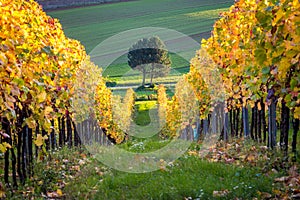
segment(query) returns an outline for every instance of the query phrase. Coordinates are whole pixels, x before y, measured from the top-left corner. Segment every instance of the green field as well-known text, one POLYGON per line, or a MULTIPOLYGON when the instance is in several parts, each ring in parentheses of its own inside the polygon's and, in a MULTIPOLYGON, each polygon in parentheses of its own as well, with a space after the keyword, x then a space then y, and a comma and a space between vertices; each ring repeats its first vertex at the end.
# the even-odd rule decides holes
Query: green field
POLYGON ((203 37, 207 37, 212 29, 212 25, 217 18, 219 13, 227 9, 235 1, 231 0, 173 0, 137 0, 139 1, 134 1, 78 8, 48 12, 49 15, 59 19, 67 36, 79 40, 85 46, 88 53, 99 43, 111 36, 123 31, 136 28, 146 27, 162 27, 176 30, 192 37, 198 41, 203 37))
MULTIPOLYGON (((108 38, 124 31, 146 27, 157 27, 171 29, 182 33, 192 38, 200 44, 201 39, 209 37, 211 31, 214 23, 218 17, 220 12, 227 10, 233 4, 234 0, 213 0, 209 1, 205 0, 139 0, 133 1, 85 7, 60 10, 48 12, 51 16, 59 19, 67 36, 79 40, 85 47, 88 54, 99 44, 108 38)), ((122 55, 108 66, 103 73, 104 76, 108 76, 117 81, 124 73, 134 77, 129 80, 135 80, 140 79, 140 74, 136 71, 132 71, 127 64, 126 55, 122 55)), ((189 59, 184 59, 176 54, 171 54, 172 66, 178 76, 189 71, 189 59)), ((183 48, 181 53, 188 54, 187 58, 190 58, 200 46, 193 47, 187 46, 186 41, 176 38, 167 38, 183 48)), ((121 45, 131 38, 119 38, 119 41, 115 41, 115 45, 121 45)), ((115 49, 110 51, 108 46, 105 51, 112 54, 115 53, 115 49)), ((136 40, 140 39, 138 34, 131 39, 136 40)), ((167 44, 166 39, 162 38, 167 44)), ((128 48, 119 50, 127 50, 128 48)))

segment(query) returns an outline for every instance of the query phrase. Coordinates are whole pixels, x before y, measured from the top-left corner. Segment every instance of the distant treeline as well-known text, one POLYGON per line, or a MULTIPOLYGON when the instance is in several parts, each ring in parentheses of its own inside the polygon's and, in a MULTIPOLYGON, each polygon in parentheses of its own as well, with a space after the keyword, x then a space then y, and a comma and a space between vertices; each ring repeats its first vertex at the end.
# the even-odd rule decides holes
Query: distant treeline
POLYGON ((36 0, 43 8, 43 10, 53 10, 63 8, 69 8, 83 6, 94 5, 106 3, 114 3, 118 2, 131 1, 129 0, 36 0))

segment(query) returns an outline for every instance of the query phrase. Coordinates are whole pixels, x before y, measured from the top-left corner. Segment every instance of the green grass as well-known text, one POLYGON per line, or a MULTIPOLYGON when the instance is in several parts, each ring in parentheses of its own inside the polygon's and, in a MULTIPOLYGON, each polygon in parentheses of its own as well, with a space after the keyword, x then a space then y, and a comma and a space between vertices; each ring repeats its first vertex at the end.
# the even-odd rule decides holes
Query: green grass
MULTIPOLYGON (((26 182, 24 186, 20 185, 17 190, 6 190, 7 199, 44 199, 47 192, 54 192, 58 189, 62 189, 63 195, 62 199, 152 199, 183 199, 187 197, 205 199, 253 199, 256 197, 260 199, 259 192, 273 193, 273 189, 278 190, 279 184, 272 185, 274 178, 283 176, 282 172, 264 174, 260 168, 246 166, 242 167, 228 164, 211 162, 186 153, 178 159, 157 171, 136 174, 118 171, 102 164, 92 155, 83 149, 70 149, 66 147, 58 151, 51 154, 51 156, 42 162, 35 163, 34 168, 34 177, 26 182), (213 195, 213 191, 221 191, 228 190, 229 192, 225 197, 217 197, 213 195)), ((154 136, 147 139, 132 138, 126 143, 116 146, 125 149, 126 151, 142 153, 147 152, 152 152, 168 144, 169 140, 159 140, 158 136, 154 136)), ((200 149, 199 144, 192 143, 190 150, 200 149)))
MULTIPOLYGON (((174 162, 168 163, 167 167, 161 170, 138 174, 123 172, 105 167, 100 163, 93 159, 91 163, 83 169, 78 177, 66 185, 65 192, 68 198, 73 199, 168 199, 183 199, 186 197, 205 199, 232 199, 236 198, 243 199, 252 199, 259 196, 258 192, 265 192, 272 193, 273 186, 272 185, 273 175, 266 176, 261 173, 260 169, 245 167, 239 167, 222 163, 212 163, 194 156, 185 154, 174 162), (229 193, 225 197, 219 198, 213 195, 213 191, 229 190, 229 193), (102 171, 98 174, 96 171, 102 171)), ((156 137, 146 140, 135 139, 119 146, 127 151, 138 152, 147 152, 162 148, 169 141, 161 141, 156 137)), ((190 147, 195 148, 195 144, 190 147)))
POLYGON ((218 163, 211 163, 192 157, 183 157, 174 163, 175 166, 167 168, 167 171, 157 171, 149 173, 139 174, 133 174, 115 171, 114 170, 113 175, 104 180, 98 188, 94 199, 178 199, 184 199, 184 197, 188 197, 206 199, 219 199, 213 196, 213 191, 227 190, 231 191, 224 199, 232 199, 238 197, 244 199, 249 199, 258 196, 257 191, 271 191, 271 180, 270 178, 257 175, 257 170, 248 168, 239 168, 218 163))
MULTIPOLYGON (((140 71, 131 69, 131 68, 127 63, 127 55, 123 55, 113 62, 111 65, 104 69, 103 74, 103 76, 108 77, 112 80, 120 80, 120 78, 126 76, 126 79, 132 79, 131 76, 134 76, 136 79, 136 76, 140 77, 140 79, 142 78, 141 73, 140 71)), ((188 72, 189 70, 189 61, 186 60, 180 56, 174 53, 170 53, 170 57, 172 62, 171 66, 173 70, 171 71, 170 76, 174 75, 178 76, 188 72)))
POLYGON ((141 0, 137 1, 126 2, 94 6, 47 12, 50 15, 59 19, 63 26, 65 32, 67 36, 80 40, 85 46, 88 53, 98 44, 104 40, 120 32, 136 28, 146 27, 162 27, 176 30, 193 37, 198 41, 202 38, 201 33, 205 33, 211 30, 213 24, 219 13, 233 4, 233 0, 222 0, 224 1, 214 0, 209 1, 203 0, 193 0, 189 1, 183 0, 177 0, 175 3, 174 0, 141 0))
MULTIPOLYGON (((137 85, 141 85, 142 83, 142 76, 127 76, 129 77, 115 78, 111 78, 110 81, 116 81, 119 87, 120 86, 124 86, 137 85)), ((175 83, 179 81, 182 77, 183 76, 177 75, 168 75, 170 76, 162 77, 155 78, 155 83, 158 84, 162 84, 175 83)), ((149 83, 150 81, 150 79, 148 78, 146 78, 146 83, 149 83)))
POLYGON ((135 105, 135 111, 136 109, 135 115, 133 120, 137 125, 144 126, 148 125, 151 121, 149 113, 150 108, 151 109, 156 109, 157 102, 155 101, 137 101, 135 105))
POLYGON ((161 140, 157 134, 153 136, 145 139, 146 138, 138 138, 131 136, 129 140, 125 143, 119 145, 119 147, 124 149, 127 151, 139 153, 152 152, 160 149, 169 144, 170 140, 161 140))

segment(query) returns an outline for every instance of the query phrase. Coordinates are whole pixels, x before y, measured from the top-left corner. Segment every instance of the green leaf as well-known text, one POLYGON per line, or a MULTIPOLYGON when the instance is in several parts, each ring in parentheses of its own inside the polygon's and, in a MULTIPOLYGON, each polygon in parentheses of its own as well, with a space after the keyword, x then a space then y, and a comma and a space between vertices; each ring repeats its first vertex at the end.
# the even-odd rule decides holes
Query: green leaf
POLYGON ((48 46, 46 46, 42 48, 42 51, 49 55, 52 53, 51 50, 52 49, 48 46))
POLYGON ((262 74, 264 74, 265 75, 270 73, 270 67, 264 67, 262 70, 262 74))
POLYGON ((259 63, 259 64, 263 64, 264 62, 267 58, 265 49, 261 48, 257 49, 255 51, 255 57, 259 63))
POLYGON ((298 84, 297 80, 293 79, 292 79, 290 83, 291 89, 293 90, 296 85, 297 87, 297 82, 298 84))
POLYGON ((265 84, 267 83, 268 79, 269 78, 265 76, 263 77, 262 78, 262 83, 265 84))
POLYGON ((24 86, 25 83, 23 79, 19 78, 14 78, 13 81, 15 83, 20 87, 24 86))

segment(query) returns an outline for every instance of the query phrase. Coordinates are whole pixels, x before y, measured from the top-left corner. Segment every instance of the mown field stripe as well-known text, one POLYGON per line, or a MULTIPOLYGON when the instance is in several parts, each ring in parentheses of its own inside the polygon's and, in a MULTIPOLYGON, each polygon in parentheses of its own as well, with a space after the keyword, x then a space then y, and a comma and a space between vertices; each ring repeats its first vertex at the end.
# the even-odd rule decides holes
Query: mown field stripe
POLYGON ((192 35, 211 30, 215 18, 218 17, 217 13, 212 11, 221 8, 228 8, 234 1, 221 1, 213 0, 208 3, 206 0, 199 1, 173 0, 167 0, 163 1, 155 0, 142 0, 140 1, 136 1, 80 8, 76 8, 68 10, 64 10, 48 12, 51 16, 59 18, 62 24, 67 36, 80 40, 85 45, 88 52, 95 47, 96 44, 101 42, 105 39, 115 34, 125 30, 147 26, 156 26, 174 29, 182 32, 188 35, 192 35), (206 10, 206 15, 201 19, 199 17, 192 17, 186 16, 186 14, 198 12, 206 10), (209 17, 209 13, 208 10, 212 12, 212 17, 209 17), (207 28, 203 28, 203 22, 207 28))

